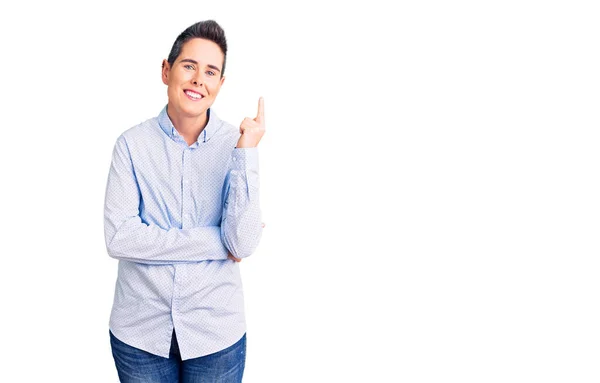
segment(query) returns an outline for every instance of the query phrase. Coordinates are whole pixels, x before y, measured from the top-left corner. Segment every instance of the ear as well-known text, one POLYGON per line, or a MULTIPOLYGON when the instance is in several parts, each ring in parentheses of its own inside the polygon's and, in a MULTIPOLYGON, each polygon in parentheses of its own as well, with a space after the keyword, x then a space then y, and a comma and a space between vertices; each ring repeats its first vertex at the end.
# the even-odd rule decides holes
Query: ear
POLYGON ((219 86, 220 88, 223 84, 225 80, 226 76, 222 76, 220 80, 220 84, 219 86))
POLYGON ((163 59, 162 66, 162 82, 166 85, 168 85, 168 77, 170 69, 170 67, 168 61, 165 59, 163 59))

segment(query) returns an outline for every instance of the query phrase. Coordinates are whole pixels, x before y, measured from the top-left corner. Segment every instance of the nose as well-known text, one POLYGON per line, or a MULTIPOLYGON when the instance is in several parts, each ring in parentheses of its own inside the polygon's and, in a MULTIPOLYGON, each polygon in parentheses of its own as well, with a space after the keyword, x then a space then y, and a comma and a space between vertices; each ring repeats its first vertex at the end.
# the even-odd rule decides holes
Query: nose
POLYGON ((195 76, 193 77, 192 82, 195 86, 201 86, 203 83, 202 79, 202 75, 200 72, 195 76))

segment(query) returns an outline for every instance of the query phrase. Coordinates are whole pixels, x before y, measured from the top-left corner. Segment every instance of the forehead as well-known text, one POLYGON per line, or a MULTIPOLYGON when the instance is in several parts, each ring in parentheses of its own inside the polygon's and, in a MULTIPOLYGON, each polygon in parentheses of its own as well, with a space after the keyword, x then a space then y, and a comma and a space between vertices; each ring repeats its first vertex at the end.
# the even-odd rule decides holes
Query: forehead
POLYGON ((222 66, 224 56, 219 46, 215 43, 209 40, 198 38, 193 38, 184 43, 177 61, 184 59, 192 59, 203 65, 211 64, 221 68, 222 66))

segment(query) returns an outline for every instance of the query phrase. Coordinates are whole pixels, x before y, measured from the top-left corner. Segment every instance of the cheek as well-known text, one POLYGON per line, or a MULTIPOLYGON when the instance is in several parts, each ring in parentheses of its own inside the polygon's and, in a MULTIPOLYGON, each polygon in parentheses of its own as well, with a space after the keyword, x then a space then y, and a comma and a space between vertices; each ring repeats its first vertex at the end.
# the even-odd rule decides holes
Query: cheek
POLYGON ((180 87, 189 81, 190 75, 187 73, 176 72, 178 73, 172 73, 172 77, 170 79, 170 84, 173 88, 177 88, 180 87))
POLYGON ((207 87, 208 87, 210 91, 213 95, 219 92, 220 88, 218 81, 216 82, 207 83, 207 87))
POLYGON ((179 83, 184 84, 182 83, 187 83, 194 77, 194 73, 192 72, 182 72, 178 74, 177 79, 179 83))
POLYGON ((179 92, 178 93, 178 88, 173 86, 170 86, 168 92, 169 96, 172 97, 177 96, 179 92))

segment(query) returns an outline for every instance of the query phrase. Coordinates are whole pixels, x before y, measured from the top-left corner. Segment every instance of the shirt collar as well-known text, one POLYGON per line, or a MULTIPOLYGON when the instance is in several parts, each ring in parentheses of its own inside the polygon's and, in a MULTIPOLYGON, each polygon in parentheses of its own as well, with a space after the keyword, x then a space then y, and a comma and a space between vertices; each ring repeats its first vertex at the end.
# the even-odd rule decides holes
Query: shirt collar
MULTIPOLYGON (((197 141, 198 143, 207 142, 214 134, 218 130, 220 126, 220 120, 214 111, 210 107, 207 111, 208 118, 208 122, 203 130, 200 134, 197 141)), ((167 136, 174 140, 177 136, 180 136, 169 117, 167 111, 167 105, 165 105, 158 116, 158 122, 161 128, 167 136)))

